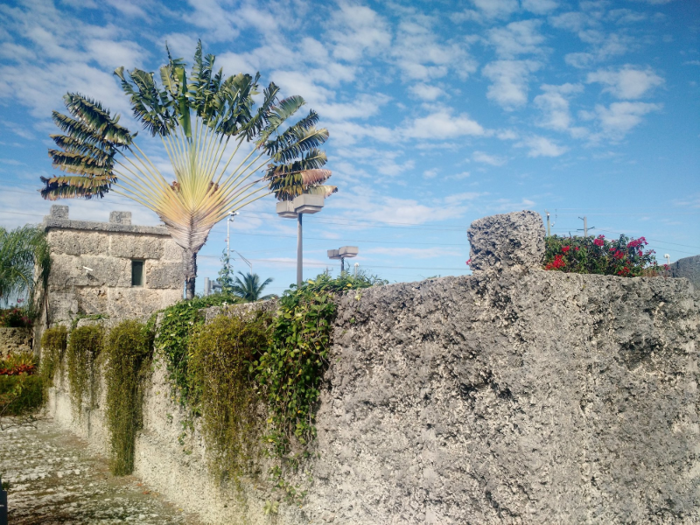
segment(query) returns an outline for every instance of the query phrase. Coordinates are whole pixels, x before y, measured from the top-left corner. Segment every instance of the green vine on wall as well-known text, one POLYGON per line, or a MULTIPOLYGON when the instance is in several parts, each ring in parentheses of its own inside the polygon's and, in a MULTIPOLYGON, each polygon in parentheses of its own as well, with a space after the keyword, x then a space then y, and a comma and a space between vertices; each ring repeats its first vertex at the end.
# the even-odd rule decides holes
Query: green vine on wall
POLYGON ((73 406, 77 413, 80 414, 86 397, 89 399, 88 408, 93 408, 96 400, 98 374, 96 370, 96 362, 103 347, 104 329, 98 325, 87 325, 73 329, 70 333, 66 355, 70 393, 73 406))
POLYGON ((242 474, 254 472, 262 449, 260 439, 264 423, 259 416, 259 397, 256 386, 254 364, 270 343, 270 327, 272 315, 259 311, 244 320, 238 317, 217 316, 210 324, 197 326, 191 337, 189 357, 191 380, 190 396, 202 415, 202 431, 207 444, 209 468, 221 482, 232 481, 236 483, 242 474))
POLYGON ((308 281, 299 288, 288 291, 280 298, 279 311, 274 323, 271 344, 257 363, 257 379, 265 396, 270 412, 270 426, 266 440, 273 445, 274 451, 281 458, 296 460, 288 455, 292 438, 305 448, 315 436, 315 411, 320 395, 320 388, 328 362, 328 353, 330 348, 332 327, 337 311, 334 296, 343 291, 366 288, 386 281, 362 275, 355 277, 345 274, 335 280, 323 274, 312 280, 308 281))
POLYGON ((106 420, 110 436, 110 470, 115 475, 126 475, 133 473, 134 463, 135 437, 142 424, 143 391, 145 382, 150 373, 153 350, 153 332, 151 327, 134 320, 126 320, 112 328, 106 340, 105 348, 106 420))
POLYGON ((182 405, 195 405, 189 401, 191 385, 189 367, 189 356, 188 352, 190 336, 193 330, 198 326, 204 323, 200 310, 209 307, 238 303, 239 299, 229 295, 218 294, 180 302, 167 308, 162 312, 162 316, 155 342, 156 348, 164 353, 166 361, 169 378, 176 388, 178 399, 182 405))
POLYGON ((63 361, 67 347, 68 331, 64 325, 59 325, 45 330, 42 336, 41 343, 41 357, 40 368, 42 376, 46 379, 47 387, 53 380, 57 371, 61 372, 61 379, 63 379, 63 361))

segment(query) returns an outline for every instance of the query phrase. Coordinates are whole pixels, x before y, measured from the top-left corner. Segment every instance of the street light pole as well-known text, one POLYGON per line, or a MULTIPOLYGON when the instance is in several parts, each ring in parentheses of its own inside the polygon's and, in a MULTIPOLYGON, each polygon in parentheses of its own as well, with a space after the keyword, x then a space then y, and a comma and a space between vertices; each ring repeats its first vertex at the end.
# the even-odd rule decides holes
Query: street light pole
POLYGON ((298 213, 297 217, 298 223, 297 253, 297 274, 296 279, 297 283, 297 287, 300 287, 303 279, 303 246, 302 225, 302 221, 303 213, 298 213))
POLYGON ((276 208, 277 213, 280 217, 287 218, 296 218, 298 222, 297 255, 297 286, 300 287, 303 279, 303 252, 302 229, 302 215, 306 213, 311 214, 319 212, 323 208, 324 202, 324 198, 322 195, 302 194, 293 199, 293 201, 281 201, 277 203, 276 208))

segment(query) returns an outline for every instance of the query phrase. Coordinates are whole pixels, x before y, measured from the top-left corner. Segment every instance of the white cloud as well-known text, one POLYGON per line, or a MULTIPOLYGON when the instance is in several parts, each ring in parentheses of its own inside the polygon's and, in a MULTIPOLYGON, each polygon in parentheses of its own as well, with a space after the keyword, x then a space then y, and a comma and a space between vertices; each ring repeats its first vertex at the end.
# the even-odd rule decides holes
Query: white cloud
POLYGON ((522 0, 522 8, 537 14, 545 14, 558 8, 558 2, 554 0, 522 0))
POLYGON ((419 98, 424 99, 422 100, 432 101, 437 99, 446 97, 446 93, 440 88, 436 86, 433 86, 422 83, 409 87, 409 91, 419 98))
POLYGON ((93 59, 102 66, 113 70, 120 66, 124 66, 128 70, 138 67, 142 67, 143 62, 147 54, 143 48, 134 42, 125 41, 117 42, 111 40, 91 39, 85 42, 86 49, 93 59))
POLYGON ((338 11, 334 14, 331 24, 332 28, 328 33, 329 40, 333 43, 332 54, 336 58, 348 61, 357 61, 366 53, 373 56, 388 48, 391 43, 392 37, 389 26, 385 20, 369 7, 347 2, 340 2, 338 11))
POLYGON ((500 156, 490 155, 481 151, 475 151, 472 156, 472 159, 476 162, 487 164, 494 166, 500 166, 504 165, 508 160, 500 156))
POLYGON ((437 168, 432 168, 434 169, 425 170, 423 173, 424 178, 429 179, 435 178, 438 175, 439 171, 437 168))
POLYGON ((570 132, 575 136, 581 136, 585 134, 584 128, 576 128, 572 127, 573 121, 570 111, 570 96, 583 92, 583 86, 579 84, 573 84, 567 83, 559 86, 549 85, 542 85, 541 88, 544 93, 535 97, 534 102, 535 106, 541 110, 543 114, 542 118, 538 122, 539 126, 554 130, 570 132))
POLYGON ((541 20, 532 19, 510 23, 504 27, 491 29, 488 33, 488 38, 491 44, 495 46, 497 54, 501 57, 506 58, 513 58, 521 54, 535 54, 541 52, 541 45, 545 39, 539 32, 539 28, 541 25, 541 20))
POLYGON ((440 110, 425 117, 415 119, 411 125, 404 131, 404 136, 411 138, 440 140, 453 138, 467 135, 480 136, 485 134, 484 128, 465 114, 457 116, 453 116, 446 110, 440 110))
POLYGON ((375 254, 384 255, 389 255, 395 257, 408 257, 416 259, 428 259, 449 256, 454 256, 461 255, 461 252, 457 250, 434 247, 428 248, 413 248, 391 247, 373 247, 371 248, 363 248, 362 253, 364 255, 371 255, 375 254))
POLYGON ((637 102, 616 102, 607 107, 600 105, 596 105, 595 113, 600 122, 601 127, 603 131, 603 135, 612 138, 621 138, 633 128, 642 122, 642 117, 647 114, 654 111, 658 111, 662 109, 662 105, 649 103, 637 102))
POLYGON ((538 62, 530 60, 499 60, 488 64, 482 69, 482 74, 493 82, 487 90, 487 98, 493 100, 507 110, 512 110, 527 104, 528 84, 531 74, 541 67, 538 62))
POLYGON ((507 17, 519 9, 518 0, 471 0, 472 2, 482 15, 487 18, 502 18, 507 17))
POLYGON ((470 172, 466 171, 465 171, 451 175, 446 176, 445 175, 444 180, 463 180, 470 177, 470 172))
POLYGON ((611 93, 615 97, 621 99, 637 99, 642 97, 654 88, 663 85, 664 79, 657 75, 651 68, 641 69, 636 68, 630 65, 626 65, 618 71, 606 70, 600 70, 588 74, 587 79, 588 84, 596 82, 605 85, 603 91, 611 93))
POLYGON ((433 18, 414 16, 401 22, 397 34, 391 53, 404 76, 414 80, 426 80, 444 77, 451 70, 455 71, 461 78, 465 78, 476 70, 476 64, 467 53, 464 43, 458 42, 452 42, 442 43, 438 41, 440 34, 433 26, 434 22, 433 18))
POLYGON ((673 1, 675 0, 627 0, 630 1, 641 2, 646 3, 652 5, 664 5, 673 1))
POLYGON ((567 147, 558 145, 549 139, 541 136, 531 136, 526 138, 516 146, 523 147, 527 147, 529 150, 527 155, 534 158, 539 157, 558 157, 565 153, 568 149, 567 147))

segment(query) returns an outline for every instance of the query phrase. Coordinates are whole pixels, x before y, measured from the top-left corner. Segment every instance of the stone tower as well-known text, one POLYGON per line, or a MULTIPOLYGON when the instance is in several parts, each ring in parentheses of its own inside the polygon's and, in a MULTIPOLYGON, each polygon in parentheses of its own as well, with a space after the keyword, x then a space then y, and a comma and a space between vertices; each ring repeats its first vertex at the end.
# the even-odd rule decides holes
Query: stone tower
POLYGON ((171 238, 166 228, 161 226, 140 226, 131 224, 131 212, 111 211, 109 223, 70 220, 68 206, 54 205, 43 223, 50 247, 52 264, 47 293, 47 305, 44 320, 47 324, 68 323, 79 316, 101 314, 112 319, 145 317, 181 299, 183 294, 182 250, 171 238))

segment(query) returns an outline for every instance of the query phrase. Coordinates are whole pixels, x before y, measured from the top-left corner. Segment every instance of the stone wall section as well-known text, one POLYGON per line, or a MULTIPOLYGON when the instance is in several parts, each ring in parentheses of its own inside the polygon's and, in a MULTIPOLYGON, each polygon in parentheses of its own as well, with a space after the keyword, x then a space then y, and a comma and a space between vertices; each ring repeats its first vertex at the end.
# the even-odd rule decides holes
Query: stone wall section
MULTIPOLYGON (((487 218, 494 233, 472 232, 474 258, 480 263, 472 276, 452 277, 347 292, 340 298, 328 368, 317 414, 318 435, 312 456, 305 465, 313 481, 302 507, 280 504, 277 514, 266 512, 266 502, 279 500, 279 493, 254 480, 242 480, 242 493, 221 489, 206 471, 206 451, 197 427, 185 440, 178 439, 189 416, 173 399, 163 361, 158 361, 144 407, 144 427, 136 443, 136 474, 155 490, 210 523, 375 525, 396 524, 421 525, 580 523, 600 524, 631 523, 680 524, 700 523, 700 418, 699 368, 700 300, 687 280, 566 274, 540 270, 541 224, 529 212, 487 218), (523 253, 504 254, 502 240, 523 253)), ((81 419, 71 412, 65 386, 52 389, 51 411, 60 422, 105 448, 102 407, 81 419)), ((208 321, 220 310, 206 312, 208 321)))
POLYGON ((48 323, 70 322, 75 316, 101 314, 114 318, 143 317, 172 304, 182 298, 182 249, 172 240, 165 227, 131 226, 131 212, 112 212, 108 223, 69 220, 68 206, 53 206, 50 215, 45 218, 44 225, 51 250, 52 266, 48 287, 48 323), (132 260, 144 261, 144 285, 139 287, 132 285, 132 260))
POLYGON ((695 287, 696 291, 700 292, 700 255, 695 255, 697 256, 688 257, 681 259, 671 264, 671 276, 678 278, 687 278, 695 287))
POLYGON ((0 327, 0 359, 10 354, 15 354, 25 352, 31 352, 32 348, 33 335, 31 329, 23 328, 18 328, 0 327))

